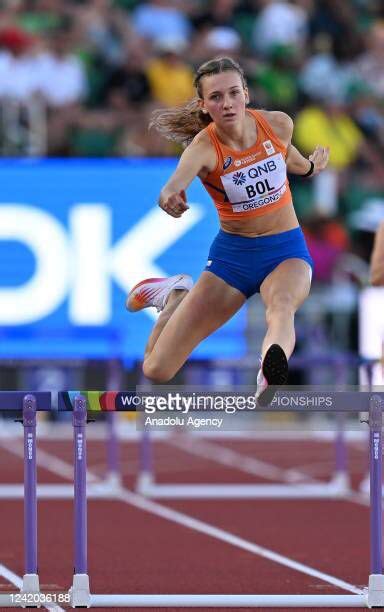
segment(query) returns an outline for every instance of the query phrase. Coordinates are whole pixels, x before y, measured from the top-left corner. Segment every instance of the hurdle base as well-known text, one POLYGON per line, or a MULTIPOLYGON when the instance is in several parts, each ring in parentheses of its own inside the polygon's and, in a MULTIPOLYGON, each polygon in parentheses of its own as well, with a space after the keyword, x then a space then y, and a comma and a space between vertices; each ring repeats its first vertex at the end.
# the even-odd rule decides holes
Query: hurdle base
POLYGON ((339 495, 351 493, 351 485, 350 478, 348 473, 344 471, 339 471, 334 474, 332 479, 329 484, 333 488, 341 494, 339 495))
POLYGON ((152 473, 147 471, 142 471, 138 476, 136 483, 135 491, 139 494, 150 497, 151 495, 152 486, 154 485, 154 478, 152 473))
MULTIPOLYGON (((23 574, 23 580, 22 585, 20 589, 20 593, 25 594, 40 594, 40 589, 39 578, 38 574, 23 574)), ((41 603, 37 603, 32 607, 41 607, 41 603)), ((31 607, 26 604, 21 607, 31 607)))
POLYGON ((376 607, 384 607, 384 574, 372 574, 369 576, 368 589, 368 595, 367 602, 369 608, 376 607))
POLYGON ((21 593, 40 593, 39 577, 38 574, 25 574, 24 573, 22 586, 20 590, 21 593))
POLYGON ((91 604, 91 599, 89 582, 89 578, 88 574, 75 574, 73 577, 73 582, 72 586, 69 590, 70 600, 71 605, 73 608, 80 607, 85 607, 89 608, 91 604))
POLYGON ((121 490, 123 484, 121 475, 117 472, 113 471, 110 471, 106 476, 104 482, 107 488, 108 487, 112 492, 116 492, 121 490))

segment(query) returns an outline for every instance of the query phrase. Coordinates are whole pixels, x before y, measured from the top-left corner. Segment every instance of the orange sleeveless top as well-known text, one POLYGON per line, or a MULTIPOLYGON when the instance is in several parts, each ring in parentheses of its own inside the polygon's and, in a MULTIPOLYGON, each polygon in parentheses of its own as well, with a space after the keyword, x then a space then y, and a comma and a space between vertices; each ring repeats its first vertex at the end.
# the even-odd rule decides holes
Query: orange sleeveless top
POLYGON ((205 129, 216 151, 217 157, 217 163, 215 169, 206 176, 202 183, 213 200, 218 212, 220 219, 227 220, 259 216, 278 209, 292 202, 292 198, 286 171, 286 164, 285 160, 287 148, 274 133, 271 127, 261 114, 255 110, 246 110, 254 117, 257 128, 257 141, 253 146, 243 151, 236 151, 223 144, 218 138, 214 123, 209 124, 205 129))

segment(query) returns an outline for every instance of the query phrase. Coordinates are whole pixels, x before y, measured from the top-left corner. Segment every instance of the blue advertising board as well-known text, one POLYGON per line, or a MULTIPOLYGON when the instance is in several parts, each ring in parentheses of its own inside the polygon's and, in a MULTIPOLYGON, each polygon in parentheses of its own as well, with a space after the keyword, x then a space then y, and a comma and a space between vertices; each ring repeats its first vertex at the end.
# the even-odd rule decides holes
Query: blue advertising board
MULTIPOLYGON (((140 359, 147 339, 157 315, 153 308, 134 314, 127 313, 124 306, 126 294, 133 285, 144 278, 168 276, 181 272, 188 273, 196 280, 205 266, 210 244, 218 230, 217 214, 212 203, 197 179, 188 190, 189 209, 179 220, 168 216, 156 205, 160 189, 176 166, 174 159, 88 160, 6 160, 1 162, 0 237, 0 358, 98 358, 120 356, 128 360, 140 359)), ((192 355, 197 358, 234 357, 244 355, 246 312, 243 308, 235 317, 198 347, 192 355)))

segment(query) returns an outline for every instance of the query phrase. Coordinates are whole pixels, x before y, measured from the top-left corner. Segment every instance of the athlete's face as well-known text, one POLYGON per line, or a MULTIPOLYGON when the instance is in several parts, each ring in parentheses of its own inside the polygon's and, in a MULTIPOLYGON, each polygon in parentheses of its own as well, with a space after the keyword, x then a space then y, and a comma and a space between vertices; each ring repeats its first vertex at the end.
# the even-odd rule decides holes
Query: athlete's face
POLYGON ((235 71, 228 71, 217 74, 203 76, 201 82, 203 99, 201 101, 202 108, 209 113, 213 121, 219 125, 226 127, 242 121, 244 119, 245 107, 249 100, 248 95, 248 90, 244 86, 240 74, 235 71))

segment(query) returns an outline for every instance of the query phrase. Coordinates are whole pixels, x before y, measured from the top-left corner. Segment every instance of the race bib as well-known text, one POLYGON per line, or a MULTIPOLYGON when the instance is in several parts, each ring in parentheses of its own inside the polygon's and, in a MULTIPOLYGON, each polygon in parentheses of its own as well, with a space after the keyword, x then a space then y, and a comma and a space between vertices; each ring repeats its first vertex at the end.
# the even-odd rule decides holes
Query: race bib
POLYGON ((281 153, 278 153, 257 163, 253 163, 243 168, 224 175, 220 178, 232 208, 233 212, 241 212, 258 208, 278 202, 287 189, 286 182, 286 166, 285 161, 281 153))

